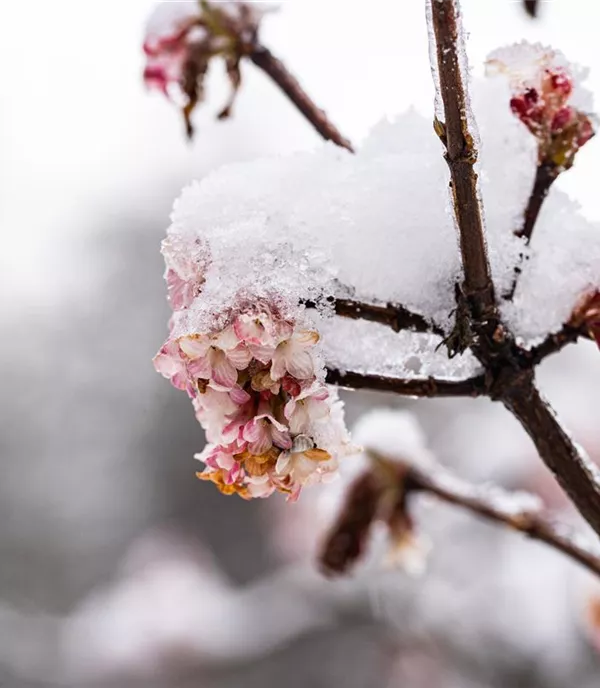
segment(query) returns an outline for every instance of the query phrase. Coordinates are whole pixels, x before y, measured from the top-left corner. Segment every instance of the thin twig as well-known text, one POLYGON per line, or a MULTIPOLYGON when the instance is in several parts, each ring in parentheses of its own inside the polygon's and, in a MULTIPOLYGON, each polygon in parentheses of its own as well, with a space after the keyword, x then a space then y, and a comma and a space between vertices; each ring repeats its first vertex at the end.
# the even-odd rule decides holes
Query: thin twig
POLYGON ((327 369, 326 383, 349 389, 366 389, 376 391, 390 392, 405 396, 432 398, 437 397, 477 397, 486 394, 486 381, 484 376, 480 376, 458 381, 438 379, 434 377, 406 379, 377 375, 327 369))
POLYGON ((422 333, 430 333, 444 336, 443 330, 419 314, 411 311, 403 306, 389 303, 384 305, 369 304, 348 299, 336 299, 334 306, 337 315, 345 318, 366 320, 386 325, 396 332, 407 330, 422 333))
MULTIPOLYGON (((451 476, 437 475, 412 467, 407 467, 404 479, 406 488, 429 493, 448 503, 459 506, 487 519, 507 526, 512 529, 520 532, 535 540, 543 542, 581 564, 596 574, 600 576, 600 556, 579 544, 580 538, 575 535, 567 535, 565 526, 554 525, 549 519, 537 511, 515 510, 503 505, 501 500, 490 499, 489 487, 474 487, 451 476)), ((507 494, 509 500, 511 495, 507 494)))
MULTIPOLYGON (((422 333, 435 334, 443 338, 445 333, 441 328, 429 321, 423 316, 410 310, 403 306, 390 303, 386 304, 373 304, 347 299, 335 299, 333 305, 336 315, 353 320, 363 320, 380 324, 391 328, 394 332, 398 332, 407 330, 422 333)), ((317 304, 313 301, 306 300, 303 304, 308 308, 316 308, 317 304)))
POLYGON ((265 47, 257 44, 250 48, 248 55, 252 62, 266 73, 279 87, 322 137, 349 151, 354 152, 351 142, 345 137, 340 132, 328 118, 324 111, 318 108, 297 80, 288 70, 284 64, 265 47))
POLYGON ((589 332, 585 326, 581 326, 577 327, 566 323, 561 330, 548 336, 542 343, 535 347, 525 354, 529 359, 532 365, 536 366, 548 357, 559 352, 568 345, 576 343, 580 339, 591 339, 589 332))
MULTIPOLYGON (((522 226, 515 232, 515 236, 525 239, 526 246, 530 244, 538 217, 544 202, 552 185, 557 178, 559 171, 555 165, 551 163, 542 163, 537 168, 533 187, 526 207, 522 226)), ((519 277, 522 271, 524 256, 522 252, 519 257, 519 261, 514 270, 514 278, 511 288, 505 296, 503 297, 508 300, 512 300, 517 289, 519 277)))
POLYGON ((446 147, 446 159, 450 169, 452 184, 453 203, 459 234, 464 276, 464 291, 472 310, 473 317, 480 322, 496 318, 496 307, 493 286, 487 252, 477 185, 477 175, 474 168, 477 158, 477 151, 473 135, 469 130, 469 120, 467 100, 459 56, 459 43, 458 12, 456 0, 429 0, 431 16, 435 37, 440 92, 443 103, 445 123, 436 122, 436 129, 446 147))

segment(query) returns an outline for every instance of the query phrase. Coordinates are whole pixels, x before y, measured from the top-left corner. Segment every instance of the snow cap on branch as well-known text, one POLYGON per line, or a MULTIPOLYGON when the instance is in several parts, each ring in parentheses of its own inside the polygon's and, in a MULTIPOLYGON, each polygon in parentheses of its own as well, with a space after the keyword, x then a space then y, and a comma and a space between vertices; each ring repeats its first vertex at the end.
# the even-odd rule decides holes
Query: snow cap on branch
MULTIPOLYGON (((455 285, 462 272, 449 201, 431 190, 447 185, 448 172, 429 120, 410 110, 393 121, 379 124, 354 157, 328 144, 314 152, 227 166, 186 188, 176 203, 164 250, 168 264, 186 284, 182 302, 189 306, 175 314, 173 327, 178 336, 223 328, 227 309, 241 296, 276 304, 283 318, 305 318, 298 304, 309 299, 323 304, 336 295, 366 302, 399 303, 445 329, 451 328, 455 285), (184 247, 192 247, 191 273, 184 247), (202 298, 191 298, 198 293, 198 279, 202 280, 202 298), (168 255, 181 248, 183 259, 168 255)), ((502 305, 504 319, 521 342, 529 347, 563 326, 583 292, 600 286, 600 229, 586 220, 564 193, 553 187, 537 220, 535 245, 526 251, 528 256, 515 300, 502 305)), ((509 110, 510 92, 504 79, 475 81, 472 97, 481 135, 480 176, 491 267, 497 293, 509 292, 524 244, 512 234, 520 228, 536 171, 538 142, 509 110)), ((442 351, 434 352, 440 338, 427 335, 396 334, 375 324, 331 319, 326 307, 311 315, 313 328, 322 333, 328 362, 341 369, 388 374, 392 368, 406 376, 425 375, 453 378, 476 374, 477 364, 462 356, 449 361, 442 351)))

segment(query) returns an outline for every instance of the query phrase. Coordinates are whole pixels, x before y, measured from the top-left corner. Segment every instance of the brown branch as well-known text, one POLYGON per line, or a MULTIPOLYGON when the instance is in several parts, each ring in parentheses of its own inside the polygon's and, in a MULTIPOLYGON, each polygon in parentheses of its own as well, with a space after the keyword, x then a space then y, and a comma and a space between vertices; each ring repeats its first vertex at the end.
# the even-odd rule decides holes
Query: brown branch
MULTIPOLYGON (((565 526, 554 526, 549 519, 536 511, 516 510, 502 505, 502 499, 495 499, 487 487, 480 488, 469 485, 452 476, 437 476, 411 466, 407 468, 403 478, 406 490, 415 490, 429 493, 448 503, 461 507, 484 518, 507 526, 512 529, 520 532, 535 540, 543 542, 581 564, 596 574, 600 576, 600 556, 579 545, 576 537, 568 537, 565 526)), ((501 495, 510 499, 511 494, 501 495)))
POLYGON ((523 0, 523 5, 525 10, 530 17, 535 18, 538 16, 539 0, 523 0))
POLYGON ((435 37, 440 92, 443 103, 445 123, 436 121, 436 129, 446 147, 446 159, 450 169, 453 202, 458 229, 464 274, 464 291, 476 321, 482 322, 496 318, 496 304, 488 259, 474 165, 477 159, 477 150, 473 136, 469 129, 467 99, 460 66, 457 0, 429 0, 431 15, 435 37))
POLYGON ((353 389, 366 389, 376 391, 390 392, 405 396, 433 398, 431 397, 477 397, 486 394, 486 382, 484 376, 475 377, 457 381, 438 379, 432 377, 408 379, 396 378, 372 374, 365 374, 353 372, 344 372, 334 369, 327 369, 326 383, 344 388, 353 389))
POLYGON ((542 163, 537 168, 533 187, 531 193, 524 215, 524 219, 522 227, 515 232, 515 236, 525 238, 527 244, 530 242, 536 222, 542 207, 544 201, 552 185, 557 178, 559 171, 555 165, 551 163, 542 163))
MULTIPOLYGON (((541 163, 537 168, 533 187, 526 207, 522 226, 515 232, 515 236, 525 239, 526 246, 530 243, 540 211, 552 185, 557 178, 560 171, 553 163, 541 163)), ((519 261, 514 270, 514 277, 512 286, 508 293, 504 295, 505 299, 512 300, 517 289, 519 277, 522 271, 522 267, 525 254, 521 253, 519 257, 519 261)))
MULTIPOLYGON (((441 337, 445 334, 441 328, 429 321, 423 316, 408 309, 401 305, 389 304, 380 305, 361 302, 350 299, 335 299, 333 304, 336 315, 349 319, 375 322, 389 327, 395 332, 408 330, 413 332, 435 334, 441 337)), ((306 308, 315 308, 317 304, 313 301, 304 301, 306 308)))
POLYGON ((600 483, 598 469, 590 461, 583 457, 575 444, 561 426, 552 410, 536 389, 530 377, 525 377, 522 384, 514 384, 505 391, 502 400, 506 406, 520 422, 533 441, 541 458, 585 519, 599 535, 600 533, 600 483))
POLYGON ((249 59, 269 76, 286 95, 322 137, 349 151, 354 152, 351 142, 345 138, 329 119, 324 111, 318 108, 301 86, 297 79, 289 72, 285 65, 264 46, 257 44, 251 47, 248 52, 249 59))
POLYGON ((542 343, 537 346, 532 348, 529 352, 525 352, 525 356, 529 358, 531 365, 536 366, 548 357, 559 352, 568 345, 576 343, 580 339, 591 339, 590 333, 585 326, 581 326, 577 327, 566 323, 561 330, 548 336, 542 343))

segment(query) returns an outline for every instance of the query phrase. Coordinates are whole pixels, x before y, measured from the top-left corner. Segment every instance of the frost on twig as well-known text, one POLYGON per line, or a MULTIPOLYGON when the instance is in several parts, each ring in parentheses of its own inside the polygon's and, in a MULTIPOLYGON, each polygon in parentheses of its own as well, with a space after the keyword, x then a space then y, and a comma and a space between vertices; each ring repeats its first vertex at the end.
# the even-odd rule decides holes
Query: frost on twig
POLYGON ((352 145, 337 129, 322 110, 317 107, 280 60, 259 42, 259 30, 264 14, 273 8, 266 3, 246 2, 239 0, 191 0, 187 2, 160 2, 149 20, 144 45, 147 62, 144 73, 145 84, 161 91, 168 97, 180 100, 188 137, 193 136, 192 114, 198 104, 204 100, 204 83, 211 62, 216 58, 223 59, 231 88, 230 96, 218 115, 219 120, 229 117, 242 80, 241 61, 249 59, 272 79, 323 138, 351 151, 352 145))
POLYGON ((413 540, 415 527, 411 506, 414 496, 424 493, 547 544, 576 561, 596 574, 600 575, 600 550, 591 546, 582 535, 571 531, 564 525, 556 524, 543 514, 541 500, 527 493, 509 493, 496 486, 473 486, 452 475, 437 462, 426 449, 422 435, 406 412, 376 411, 366 416, 360 423, 354 437, 365 445, 365 451, 371 462, 371 467, 356 479, 346 498, 344 505, 324 544, 320 560, 326 572, 333 574, 345 571, 360 559, 366 549, 370 531, 377 520, 388 523, 393 541, 397 544, 413 540))

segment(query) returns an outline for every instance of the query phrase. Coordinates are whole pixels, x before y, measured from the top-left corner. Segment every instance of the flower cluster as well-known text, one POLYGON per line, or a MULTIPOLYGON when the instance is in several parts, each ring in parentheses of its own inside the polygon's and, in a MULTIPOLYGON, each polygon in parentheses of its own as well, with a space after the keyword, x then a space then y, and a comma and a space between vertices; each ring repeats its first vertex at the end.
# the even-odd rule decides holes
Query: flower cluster
POLYGON ((512 94, 510 105, 512 111, 537 139, 539 148, 539 164, 551 165, 559 172, 572 166, 576 152, 595 134, 591 117, 571 104, 574 87, 574 78, 568 65, 562 63, 560 54, 543 46, 523 43, 496 51, 488 58, 488 72, 500 72, 509 75, 512 94))
POLYGON ((202 102, 204 94, 204 81, 211 59, 218 56, 223 58, 232 89, 231 96, 218 115, 220 119, 228 117, 241 82, 240 61, 255 41, 260 21, 265 11, 257 6, 235 0, 212 2, 201 0, 197 2, 160 2, 149 21, 143 47, 146 58, 144 81, 151 88, 158 89, 171 99, 183 99, 182 109, 189 137, 193 134, 191 115, 197 104, 202 102))
POLYGON ((337 471, 337 457, 347 440, 341 411, 334 395, 322 382, 315 350, 319 337, 316 332, 300 328, 279 316, 274 308, 256 304, 238 310, 226 327, 216 332, 169 338, 155 358, 155 368, 176 387, 186 391, 192 400, 199 421, 205 429, 209 445, 197 457, 207 465, 204 472, 198 474, 198 478, 213 481, 224 494, 237 494, 245 498, 270 496, 274 491, 284 492, 291 499, 296 499, 304 485, 327 479, 337 471))

